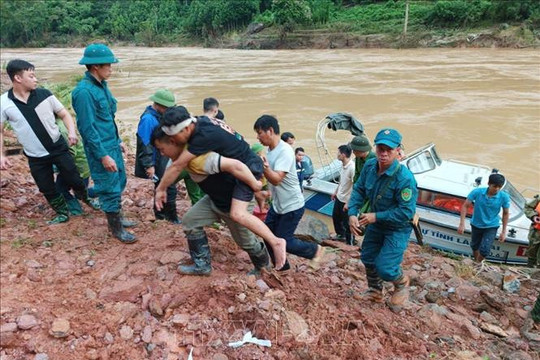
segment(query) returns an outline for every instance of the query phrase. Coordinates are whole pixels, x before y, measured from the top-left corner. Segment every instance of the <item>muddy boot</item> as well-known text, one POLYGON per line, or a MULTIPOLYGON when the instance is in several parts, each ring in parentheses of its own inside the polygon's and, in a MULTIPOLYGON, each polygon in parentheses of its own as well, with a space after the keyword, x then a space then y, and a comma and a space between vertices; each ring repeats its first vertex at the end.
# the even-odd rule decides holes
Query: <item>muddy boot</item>
POLYGON ((260 250, 248 255, 250 258, 255 268, 248 272, 248 275, 260 276, 262 268, 267 270, 271 271, 270 257, 267 250, 265 245, 261 241, 260 246, 261 246, 260 250))
POLYGON ((137 222, 135 221, 129 220, 125 218, 123 212, 121 211, 119 212, 122 226, 126 228, 133 227, 137 225, 137 222))
POLYGON ((99 210, 101 209, 101 205, 98 199, 93 199, 88 196, 88 193, 86 189, 82 191, 75 191, 76 198, 82 201, 93 209, 95 210, 99 210))
POLYGON ((120 213, 113 213, 107 212, 106 214, 108 222, 109 228, 113 235, 122 242, 128 244, 133 243, 137 241, 135 235, 125 230, 122 224, 120 213))
POLYGON ((388 303, 389 307, 394 311, 398 310, 399 311, 408 300, 409 296, 409 286, 410 280, 408 276, 403 275, 393 282, 395 288, 392 296, 388 303))
POLYGON ((74 216, 81 215, 83 214, 83 210, 79 202, 76 198, 71 198, 71 199, 66 200, 69 213, 70 214, 74 216))
POLYGON ((47 222, 47 224, 57 224, 69 221, 69 215, 68 208, 67 204, 63 195, 60 195, 55 198, 49 201, 50 206, 55 210, 56 214, 54 218, 47 222))
POLYGON ((365 268, 368 286, 368 290, 361 294, 360 293, 359 299, 366 301, 370 301, 378 303, 383 303, 383 286, 382 279, 379 277, 375 268, 366 266, 365 268))
POLYGON ((188 245, 190 252, 191 257, 194 263, 193 265, 179 265, 177 269, 179 273, 187 275, 198 275, 209 276, 212 270, 211 265, 211 261, 210 250, 207 237, 204 234, 202 237, 194 239, 188 239, 188 245))
POLYGON ((174 224, 181 224, 181 220, 178 217, 176 207, 176 202, 172 202, 170 203, 166 203, 163 210, 162 211, 164 215, 164 219, 174 224))

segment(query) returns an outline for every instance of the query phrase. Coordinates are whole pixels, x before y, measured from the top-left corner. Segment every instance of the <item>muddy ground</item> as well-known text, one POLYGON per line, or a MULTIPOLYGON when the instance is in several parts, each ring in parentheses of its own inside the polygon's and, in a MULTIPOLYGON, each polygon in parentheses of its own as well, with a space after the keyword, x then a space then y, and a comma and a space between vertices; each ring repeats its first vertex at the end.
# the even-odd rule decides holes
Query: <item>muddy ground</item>
MULTIPOLYGON (((358 296, 366 287, 364 269, 359 263, 358 248, 329 241, 324 242, 332 250, 319 270, 312 270, 304 260, 290 255, 293 268, 288 273, 266 274, 260 279, 246 275, 252 267, 247 255, 235 245, 226 228, 208 229, 214 270, 209 277, 181 276, 176 270, 178 262, 190 262, 182 226, 152 220, 152 183, 129 176, 123 202, 126 215, 140 223, 133 230, 140 240, 134 245, 124 245, 109 235, 104 215, 85 206, 85 215, 71 218, 68 223, 50 226, 45 222, 54 215, 34 184, 23 155, 10 156, 12 169, 1 172, 0 227, 1 232, 0 257, 0 360, 27 359, 186 359, 192 349, 194 360, 255 359, 464 359, 540 359, 540 331, 526 326, 528 315, 540 288, 540 273, 525 269, 475 265, 468 259, 452 259, 411 244, 406 254, 403 268, 412 277, 411 302, 401 313, 393 313, 386 305, 362 302, 358 296), (248 330, 257 338, 271 340, 271 348, 248 344, 238 348, 228 346, 229 342, 240 340, 248 330), (503 284, 514 285, 515 294, 502 290, 503 284)), ((177 209, 181 215, 187 211, 189 203, 182 194, 177 209)), ((129 173, 133 171, 133 154, 127 158, 129 173)), ((11 135, 8 144, 16 142, 11 135)))

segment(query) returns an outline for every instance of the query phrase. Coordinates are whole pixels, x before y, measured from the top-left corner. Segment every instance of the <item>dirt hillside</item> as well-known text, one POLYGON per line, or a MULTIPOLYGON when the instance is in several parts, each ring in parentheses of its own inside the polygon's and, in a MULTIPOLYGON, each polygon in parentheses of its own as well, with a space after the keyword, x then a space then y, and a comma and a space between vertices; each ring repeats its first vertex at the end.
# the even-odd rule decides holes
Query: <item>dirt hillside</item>
MULTIPOLYGON (((11 156, 12 169, 1 172, 0 227, 1 233, 0 256, 0 356, 1 360, 148 359, 186 359, 193 349, 193 360, 258 359, 326 359, 331 360, 354 359, 540 359, 540 331, 530 327, 527 317, 540 288, 540 274, 521 268, 477 267, 469 259, 453 260, 412 244, 407 252, 403 267, 413 280, 410 305, 399 314, 391 312, 386 305, 366 303, 357 298, 366 288, 364 269, 359 263, 359 249, 328 241, 324 243, 332 250, 326 257, 327 262, 317 271, 310 269, 305 260, 290 256, 293 267, 288 273, 266 274, 260 279, 245 275, 252 267, 247 255, 235 245, 226 229, 208 229, 214 269, 210 277, 181 276, 176 270, 178 262, 189 262, 189 256, 181 225, 152 221, 152 183, 129 176, 124 198, 125 214, 140 223, 134 230, 140 241, 132 245, 123 245, 109 235, 104 215, 87 207, 83 216, 72 217, 68 223, 50 226, 44 222, 54 215, 32 181, 24 155, 11 156), (228 346, 229 342, 239 341, 248 330, 257 338, 271 340, 271 348, 250 344, 235 348, 228 346), (513 289, 514 293, 502 290, 503 284, 513 289)), ((190 204, 186 199, 179 201, 179 213, 184 214, 190 204)), ((127 159, 129 174, 133 168, 133 154, 127 159)), ((10 145, 16 142, 12 136, 7 139, 10 145)))

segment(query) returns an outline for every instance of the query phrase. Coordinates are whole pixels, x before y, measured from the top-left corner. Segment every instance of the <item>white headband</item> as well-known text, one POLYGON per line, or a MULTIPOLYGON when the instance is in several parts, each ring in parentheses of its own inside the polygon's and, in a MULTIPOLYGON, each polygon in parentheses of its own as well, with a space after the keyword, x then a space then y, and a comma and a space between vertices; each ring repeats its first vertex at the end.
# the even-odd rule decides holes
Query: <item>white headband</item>
POLYGON ((165 125, 160 128, 164 131, 165 135, 172 136, 177 134, 180 132, 185 128, 191 124, 197 122, 197 120, 195 117, 191 117, 175 125, 165 126, 165 125))

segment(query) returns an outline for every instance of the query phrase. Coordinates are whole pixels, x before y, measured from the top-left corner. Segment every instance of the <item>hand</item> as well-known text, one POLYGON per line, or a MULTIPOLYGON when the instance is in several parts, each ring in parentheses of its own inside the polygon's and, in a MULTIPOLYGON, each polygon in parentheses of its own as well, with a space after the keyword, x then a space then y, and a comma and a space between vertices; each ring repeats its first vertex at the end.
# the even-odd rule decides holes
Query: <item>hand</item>
POLYGON ((76 134, 74 133, 68 135, 68 142, 69 146, 72 146, 77 144, 79 140, 76 134))
POLYGON ((334 201, 335 201, 336 197, 336 195, 334 192, 331 196, 331 200, 334 201))
POLYGON ((128 153, 128 149, 124 142, 121 142, 119 146, 120 146, 122 152, 127 155, 128 153))
POLYGON ((460 223, 457 230, 458 234, 463 234, 464 232, 464 224, 462 223, 460 223))
POLYGON ((363 213, 359 218, 359 225, 364 226, 364 227, 368 225, 376 222, 376 214, 374 213, 363 213))
POLYGON ((499 236, 498 240, 500 243, 504 243, 506 239, 506 230, 504 230, 504 232, 503 230, 499 236))
POLYGON ((149 179, 152 179, 155 173, 155 167, 151 166, 153 167, 150 167, 145 170, 146 174, 149 179))
POLYGON ((349 216, 349 226, 352 233, 357 236, 361 236, 363 235, 363 231, 360 227, 358 217, 356 216, 349 216))
POLYGON ((106 155, 101 160, 102 164, 107 172, 117 172, 118 170, 116 163, 110 156, 106 155))
POLYGON ((265 170, 269 168, 269 163, 266 157, 267 156, 261 155, 260 154, 260 158, 261 158, 263 162, 263 166, 265 170))
POLYGON ((343 209, 343 210, 345 213, 348 212, 348 205, 349 204, 345 203, 343 209))
POLYGON ((0 169, 3 170, 7 170, 12 164, 7 157, 8 156, 2 155, 0 155, 0 169))
POLYGON ((159 185, 156 189, 155 194, 155 205, 157 210, 160 211, 162 210, 164 204, 165 204, 167 196, 166 190, 161 189, 159 185))

